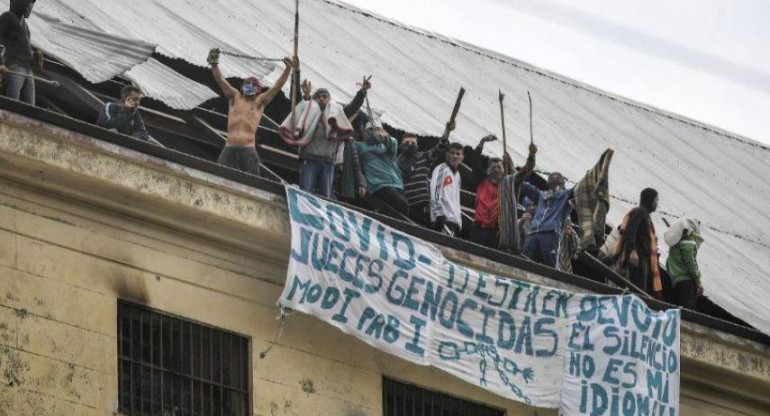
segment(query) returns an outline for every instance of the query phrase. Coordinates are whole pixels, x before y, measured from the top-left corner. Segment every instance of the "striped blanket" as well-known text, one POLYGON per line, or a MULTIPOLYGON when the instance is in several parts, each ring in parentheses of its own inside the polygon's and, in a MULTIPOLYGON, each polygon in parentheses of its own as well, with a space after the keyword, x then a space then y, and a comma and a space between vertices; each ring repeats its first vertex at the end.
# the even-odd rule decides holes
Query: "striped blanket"
POLYGON ((514 174, 511 174, 504 177, 500 184, 499 213, 499 246, 501 250, 513 253, 518 253, 522 250, 519 246, 518 226, 518 214, 519 188, 522 182, 527 179, 534 170, 535 164, 535 156, 530 154, 524 167, 514 174))
POLYGON ((581 232, 580 250, 594 249, 601 247, 604 241, 606 215, 610 205, 610 198, 608 180, 608 172, 613 153, 613 149, 608 149, 603 153, 595 166, 588 170, 583 178, 574 188, 574 195, 573 204, 578 216, 578 222, 581 232))

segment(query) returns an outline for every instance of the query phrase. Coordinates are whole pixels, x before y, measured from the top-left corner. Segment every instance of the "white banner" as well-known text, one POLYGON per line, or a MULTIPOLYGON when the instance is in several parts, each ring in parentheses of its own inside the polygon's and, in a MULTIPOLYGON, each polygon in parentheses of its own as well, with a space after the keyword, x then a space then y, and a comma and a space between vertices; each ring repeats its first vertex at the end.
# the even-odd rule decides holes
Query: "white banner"
POLYGON ((648 415, 661 416, 678 416, 680 373, 680 310, 670 310, 663 312, 652 312, 637 296, 612 296, 582 295, 570 304, 569 313, 570 334, 567 340, 561 410, 563 415, 622 416, 648 415))
POLYGON ((567 415, 624 415, 626 391, 631 391, 637 409, 664 403, 674 410, 678 401, 678 363, 679 341, 678 311, 663 313, 652 312, 636 297, 582 295, 477 271, 447 260, 435 246, 391 228, 371 218, 291 187, 287 187, 292 233, 292 246, 286 284, 279 304, 312 315, 381 350, 421 365, 430 365, 502 396, 538 407, 559 408, 567 415), (674 356, 677 364, 651 376, 643 373, 647 368, 654 369, 661 359, 656 352, 663 344, 668 357, 674 356), (655 358, 646 359, 629 354, 642 349, 641 339, 646 339, 644 358, 648 357, 650 347, 655 358), (570 366, 570 360, 585 366, 593 365, 593 371, 579 371, 570 366), (633 385, 623 377, 629 373, 639 374, 633 385), (651 397, 667 388, 667 399, 651 397), (630 332, 637 333, 631 341, 630 332))

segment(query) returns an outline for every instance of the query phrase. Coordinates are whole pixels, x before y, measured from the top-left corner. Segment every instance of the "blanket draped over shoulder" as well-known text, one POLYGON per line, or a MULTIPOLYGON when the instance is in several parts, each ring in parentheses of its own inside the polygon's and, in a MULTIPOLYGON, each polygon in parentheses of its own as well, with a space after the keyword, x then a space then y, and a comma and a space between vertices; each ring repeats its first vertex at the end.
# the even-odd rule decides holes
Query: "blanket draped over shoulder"
POLYGON ((286 143, 295 146, 304 147, 310 144, 314 136, 316 129, 320 123, 325 127, 327 134, 329 140, 349 141, 353 138, 354 130, 348 119, 345 115, 343 106, 338 103, 329 103, 322 111, 318 104, 312 100, 308 100, 299 104, 296 109, 296 129, 292 130, 292 125, 291 115, 288 116, 280 126, 280 136, 286 143))
POLYGON ((601 247, 604 241, 606 215, 610 205, 610 198, 608 180, 608 172, 613 153, 613 149, 608 149, 603 153, 595 166, 588 170, 583 178, 574 188, 574 207, 578 216, 578 221, 581 232, 580 250, 601 247))
MULTIPOLYGON (((653 222, 649 221, 650 254, 648 259, 639 259, 640 262, 645 260, 649 262, 649 272, 651 277, 653 294, 657 299, 662 299, 662 290, 663 290, 659 267, 658 249, 656 232, 653 222)), ((627 238, 636 238, 636 236, 630 236, 626 235, 626 231, 633 208, 624 217, 619 228, 620 233, 613 249, 613 258, 615 261, 615 271, 625 277, 629 276, 628 268, 630 267, 628 263, 628 254, 625 249, 625 242, 627 238)), ((639 288, 643 291, 647 288, 639 288)))
POLYGON ((519 246, 518 225, 518 204, 520 193, 519 189, 522 182, 527 179, 534 170, 535 164, 535 156, 529 156, 524 167, 514 174, 506 175, 502 180, 499 187, 499 227, 499 245, 500 249, 511 253, 518 253, 522 250, 519 246))

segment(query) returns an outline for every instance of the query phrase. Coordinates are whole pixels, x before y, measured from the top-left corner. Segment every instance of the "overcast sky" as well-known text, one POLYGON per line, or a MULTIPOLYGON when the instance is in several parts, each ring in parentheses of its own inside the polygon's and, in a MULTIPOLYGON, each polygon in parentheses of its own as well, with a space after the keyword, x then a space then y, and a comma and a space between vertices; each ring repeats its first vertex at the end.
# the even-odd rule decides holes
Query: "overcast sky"
POLYGON ((407 24, 423 28, 506 54, 512 57, 615 93, 716 126, 770 145, 770 23, 770 0, 390 0, 344 0, 350 3, 407 24))

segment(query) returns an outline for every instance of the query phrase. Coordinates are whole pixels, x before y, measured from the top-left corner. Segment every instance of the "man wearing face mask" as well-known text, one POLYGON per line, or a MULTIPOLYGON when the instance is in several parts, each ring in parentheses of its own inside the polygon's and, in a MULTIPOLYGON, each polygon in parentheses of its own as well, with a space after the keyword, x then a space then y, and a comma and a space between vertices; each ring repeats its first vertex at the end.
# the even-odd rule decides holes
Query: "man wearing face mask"
POLYGON ((227 81, 218 66, 219 62, 220 52, 219 48, 214 48, 209 51, 208 61, 212 69, 212 73, 223 94, 229 101, 228 124, 228 135, 226 144, 219 157, 218 163, 239 170, 259 176, 260 170, 259 159, 256 149, 256 134, 265 108, 279 92, 287 80, 292 69, 298 69, 298 61, 294 58, 287 57, 283 60, 285 67, 281 75, 271 88, 263 93, 258 79, 253 76, 249 76, 244 79, 240 91, 231 86, 227 81))
MULTIPOLYGON (((403 136, 397 163, 401 172, 404 186, 405 196, 409 205, 409 213, 411 220, 420 225, 429 225, 427 209, 430 198, 429 183, 431 170, 442 161, 448 144, 448 136, 442 137, 434 147, 426 151, 419 151, 417 135, 407 134, 403 136)), ((454 130, 454 124, 450 124, 448 131, 454 130)))
POLYGON ((121 91, 121 100, 117 102, 107 102, 100 113, 96 124, 113 132, 130 136, 162 146, 159 142, 150 136, 146 128, 138 108, 139 108, 142 96, 142 92, 140 88, 132 85, 125 85, 121 91))
POLYGON ((558 172, 553 172, 548 177, 548 191, 541 191, 529 183, 522 183, 521 189, 525 196, 537 204, 530 230, 524 241, 523 254, 531 260, 556 268, 559 241, 564 231, 564 225, 571 209, 569 201, 573 196, 573 189, 566 190, 563 176, 558 172))
POLYGON ((357 141, 351 142, 357 152, 367 185, 367 201, 373 208, 381 210, 391 217, 401 219, 409 214, 409 207, 407 201, 403 195, 403 185, 400 171, 396 159, 398 145, 396 140, 392 137, 381 127, 368 126, 363 133, 364 142, 357 141))
POLYGON ((10 0, 10 10, 0 15, 0 43, 4 48, 4 53, 0 65, 0 79, 4 78, 5 84, 5 95, 10 98, 24 102, 31 105, 35 105, 35 85, 33 75, 33 63, 37 62, 38 67, 42 68, 42 53, 32 48, 30 31, 25 20, 31 15, 35 0, 10 0), (13 74, 6 74, 11 70, 13 74))

